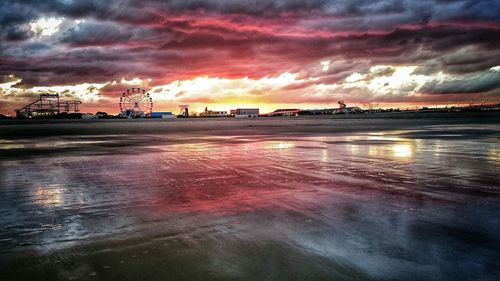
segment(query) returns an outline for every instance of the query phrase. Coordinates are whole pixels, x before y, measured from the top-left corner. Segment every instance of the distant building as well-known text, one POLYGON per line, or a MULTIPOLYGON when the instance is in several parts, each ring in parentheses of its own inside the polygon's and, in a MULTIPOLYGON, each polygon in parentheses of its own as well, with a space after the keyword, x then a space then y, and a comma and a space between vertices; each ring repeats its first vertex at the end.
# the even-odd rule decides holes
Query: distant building
POLYGON ((93 114, 89 114, 89 113, 87 114, 83 114, 81 115, 81 119, 86 120, 100 119, 99 118, 99 116, 93 114))
POLYGON ((361 108, 354 106, 356 107, 347 107, 346 103, 342 100, 340 101, 338 101, 339 107, 335 114, 353 114, 364 113, 364 112, 361 108))
POLYGON ((259 115, 259 109, 257 108, 249 108, 245 109, 241 109, 231 110, 231 113, 237 118, 251 118, 258 117, 259 115))
POLYGON ((358 107, 343 107, 341 108, 334 108, 316 109, 312 109, 300 110, 298 114, 299 115, 322 115, 343 114, 357 114, 364 113, 364 110, 358 107))
POLYGON ((227 116, 227 111, 218 111, 208 110, 207 106, 204 111, 199 114, 200 117, 222 117, 227 116))
POLYGON ((299 115, 331 115, 338 111, 338 109, 336 108, 326 108, 324 109, 311 109, 301 110, 299 113, 299 115))
POLYGON ((99 111, 100 112, 98 112, 94 115, 99 116, 97 117, 101 119, 105 118, 108 118, 109 114, 108 116, 108 113, 99 111))
POLYGON ((171 112, 152 112, 151 114, 151 118, 176 118, 176 116, 171 112))
POLYGON ((345 107, 344 110, 345 114, 355 114, 364 113, 363 109, 362 109, 358 107, 345 107))
POLYGON ((301 111, 302 110, 296 109, 278 109, 274 111, 264 115, 267 116, 271 117, 274 116, 298 116, 301 111))

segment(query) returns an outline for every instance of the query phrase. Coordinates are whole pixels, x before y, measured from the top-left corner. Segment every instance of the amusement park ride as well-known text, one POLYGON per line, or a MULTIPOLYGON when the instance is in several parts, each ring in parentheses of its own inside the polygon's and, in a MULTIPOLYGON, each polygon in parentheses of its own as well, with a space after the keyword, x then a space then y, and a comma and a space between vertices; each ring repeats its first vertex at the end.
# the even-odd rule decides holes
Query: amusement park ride
POLYGON ((79 106, 82 102, 77 100, 68 100, 64 101, 60 100, 59 94, 50 94, 40 94, 38 100, 35 101, 21 108, 15 110, 17 118, 51 118, 63 114, 69 115, 72 114, 79 114, 80 111, 79 106))
POLYGON ((182 117, 189 117, 189 105, 179 105, 180 111, 179 116, 182 117))
POLYGON ((153 106, 152 97, 151 99, 150 94, 143 89, 137 88, 126 89, 126 92, 123 92, 119 102, 120 108, 121 116, 129 118, 141 118, 146 117, 151 115, 153 106))
MULTIPOLYGON (((153 103, 152 99, 150 95, 146 90, 139 88, 131 88, 122 93, 119 104, 120 106, 120 117, 133 118, 156 117, 156 115, 160 115, 161 112, 157 112, 153 115, 152 108, 153 110, 153 103)), ((178 117, 189 117, 189 105, 179 105, 180 111, 178 117)), ((168 115, 172 116, 170 112, 168 115)))
POLYGON ((338 101, 339 107, 338 112, 339 114, 343 114, 346 113, 346 105, 344 101, 343 100, 339 100, 341 101, 338 101))

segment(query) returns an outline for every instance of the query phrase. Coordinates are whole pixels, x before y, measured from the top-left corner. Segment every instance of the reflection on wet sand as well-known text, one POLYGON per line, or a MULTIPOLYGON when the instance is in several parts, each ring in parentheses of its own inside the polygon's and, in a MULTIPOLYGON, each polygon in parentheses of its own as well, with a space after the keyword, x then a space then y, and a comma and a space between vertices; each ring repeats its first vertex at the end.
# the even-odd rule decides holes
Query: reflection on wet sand
POLYGON ((116 280, 166 280, 230 279, 247 280, 371 280, 493 280, 498 274, 500 238, 500 206, 497 174, 500 166, 498 155, 498 131, 464 137, 470 128, 433 128, 441 137, 429 134, 427 130, 310 135, 184 135, 188 142, 164 135, 116 136, 111 137, 83 136, 81 141, 52 137, 20 142, 21 146, 0 142, 2 149, 18 149, 16 157, 8 156, 0 162, 0 273, 4 280, 28 279, 37 275, 41 279, 116 280), (47 147, 68 149, 65 155, 42 153, 33 149, 47 147))
POLYGON ((412 156, 412 150, 411 143, 404 143, 400 144, 394 144, 392 147, 393 152, 395 157, 406 158, 411 158, 412 156))
POLYGON ((36 201, 41 207, 58 206, 64 205, 62 193, 63 191, 59 184, 50 184, 52 185, 44 186, 40 186, 36 187, 35 193, 36 201))

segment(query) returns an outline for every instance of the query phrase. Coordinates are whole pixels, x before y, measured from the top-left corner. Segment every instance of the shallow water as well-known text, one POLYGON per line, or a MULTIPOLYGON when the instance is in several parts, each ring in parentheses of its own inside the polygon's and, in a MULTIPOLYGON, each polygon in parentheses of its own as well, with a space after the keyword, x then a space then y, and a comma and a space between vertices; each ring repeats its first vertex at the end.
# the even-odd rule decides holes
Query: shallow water
POLYGON ((257 129, 240 134, 134 134, 50 136, 26 139, 11 138, 0 141, 0 273, 11 280, 40 276, 49 279, 74 280, 136 280, 140 278, 162 280, 168 278, 192 280, 213 279, 259 280, 332 280, 496 280, 500 274, 500 143, 500 125, 427 125, 407 130, 366 131, 357 133, 263 134, 257 129))

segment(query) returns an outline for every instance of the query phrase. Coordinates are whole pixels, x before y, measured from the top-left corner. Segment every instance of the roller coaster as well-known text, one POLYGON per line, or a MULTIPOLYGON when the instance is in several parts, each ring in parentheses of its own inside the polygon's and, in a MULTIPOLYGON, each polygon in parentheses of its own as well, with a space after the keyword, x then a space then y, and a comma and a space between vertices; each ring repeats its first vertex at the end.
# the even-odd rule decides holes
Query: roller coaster
POLYGON ((76 100, 71 100, 61 101, 59 95, 60 94, 40 94, 38 100, 35 101, 23 107, 16 110, 16 118, 32 118, 55 117, 61 113, 70 114, 77 114, 80 112, 79 105, 83 102, 76 100))

